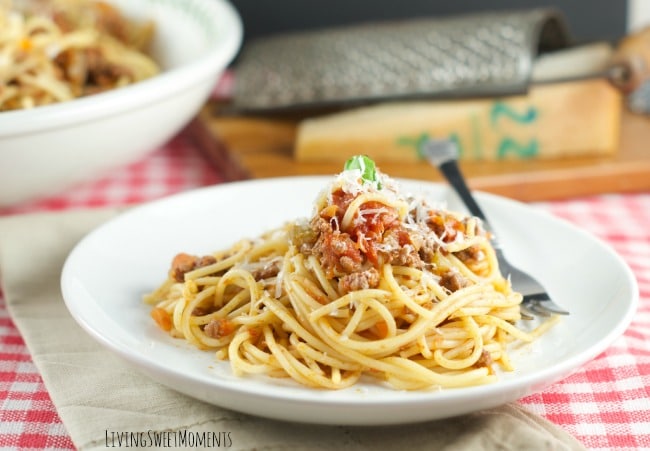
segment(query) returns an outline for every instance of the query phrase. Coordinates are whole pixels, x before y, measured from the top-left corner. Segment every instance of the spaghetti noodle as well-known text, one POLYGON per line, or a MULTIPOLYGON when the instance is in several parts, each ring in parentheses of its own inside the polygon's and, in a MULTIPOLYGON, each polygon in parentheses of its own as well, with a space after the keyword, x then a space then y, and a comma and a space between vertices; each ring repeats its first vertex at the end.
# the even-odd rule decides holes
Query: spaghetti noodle
POLYGON ((0 111, 23 109, 64 101, 128 85, 150 77, 159 72, 159 66, 144 52, 153 34, 153 23, 138 24, 127 20, 118 10, 107 3, 82 0, 22 1, 15 4, 28 5, 21 9, 13 8, 10 0, 0 0, 0 111))
POLYGON ((506 348, 514 341, 531 342, 536 336, 514 326, 520 318, 521 295, 513 291, 499 270, 489 239, 479 220, 430 206, 425 199, 400 194, 396 182, 374 168, 374 162, 364 157, 355 157, 317 198, 312 218, 291 222, 254 240, 242 240, 228 249, 201 257, 178 253, 172 263, 167 280, 144 300, 153 306, 151 313, 159 327, 201 349, 214 350, 218 359, 228 359, 235 375, 261 374, 274 377, 289 377, 306 386, 337 389, 354 385, 362 375, 372 376, 398 389, 419 389, 466 386, 493 382, 496 378, 495 367, 513 370, 506 348))

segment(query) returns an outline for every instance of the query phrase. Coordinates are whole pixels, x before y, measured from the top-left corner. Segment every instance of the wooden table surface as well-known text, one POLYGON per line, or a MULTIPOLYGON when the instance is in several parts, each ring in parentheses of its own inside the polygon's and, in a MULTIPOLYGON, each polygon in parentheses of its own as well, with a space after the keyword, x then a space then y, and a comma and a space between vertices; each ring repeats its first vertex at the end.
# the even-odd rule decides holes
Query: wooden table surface
MULTIPOLYGON (((548 200, 612 192, 636 192, 650 189, 650 118, 626 113, 622 116, 620 148, 614 156, 578 157, 544 160, 462 161, 461 167, 472 188, 524 201, 548 200)), ((296 175, 332 174, 340 171, 340 163, 297 162, 293 156, 293 146, 298 121, 290 119, 243 117, 218 115, 216 105, 208 105, 191 127, 201 150, 219 169, 227 180, 237 180, 296 175)), ((425 161, 414 163, 379 163, 380 168, 390 176, 437 181, 443 180, 437 172, 425 161)))

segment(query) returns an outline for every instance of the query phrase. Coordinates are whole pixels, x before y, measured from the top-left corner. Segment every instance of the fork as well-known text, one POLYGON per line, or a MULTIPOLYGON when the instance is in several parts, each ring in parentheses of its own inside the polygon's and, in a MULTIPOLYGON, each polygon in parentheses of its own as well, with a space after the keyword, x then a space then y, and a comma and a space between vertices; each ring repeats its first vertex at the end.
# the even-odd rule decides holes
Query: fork
MULTIPOLYGON (((543 316, 554 314, 568 315, 570 313, 553 302, 545 289, 535 278, 511 264, 506 258, 500 243, 485 215, 473 196, 468 187, 457 163, 458 155, 457 145, 452 141, 444 140, 429 140, 422 144, 422 154, 430 163, 438 168, 459 196, 472 215, 481 219, 484 227, 491 237, 491 243, 495 251, 500 270, 505 275, 509 276, 513 288, 523 295, 522 306, 528 313, 543 316)), ((522 319, 534 319, 528 314, 522 311, 522 319)))

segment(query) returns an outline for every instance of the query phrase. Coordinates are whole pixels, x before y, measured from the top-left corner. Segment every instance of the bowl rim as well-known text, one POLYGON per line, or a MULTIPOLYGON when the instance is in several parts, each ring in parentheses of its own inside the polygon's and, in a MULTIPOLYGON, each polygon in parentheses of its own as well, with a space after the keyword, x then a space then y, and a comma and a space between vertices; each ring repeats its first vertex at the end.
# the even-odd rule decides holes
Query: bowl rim
POLYGON ((243 39, 243 24, 240 16, 229 0, 179 0, 184 3, 193 2, 212 12, 223 28, 219 33, 221 39, 202 57, 188 64, 166 70, 151 78, 121 88, 67 101, 33 108, 0 112, 0 138, 11 137, 76 125, 119 114, 131 110, 141 108, 184 91, 209 78, 213 77, 232 60, 239 49, 243 39))

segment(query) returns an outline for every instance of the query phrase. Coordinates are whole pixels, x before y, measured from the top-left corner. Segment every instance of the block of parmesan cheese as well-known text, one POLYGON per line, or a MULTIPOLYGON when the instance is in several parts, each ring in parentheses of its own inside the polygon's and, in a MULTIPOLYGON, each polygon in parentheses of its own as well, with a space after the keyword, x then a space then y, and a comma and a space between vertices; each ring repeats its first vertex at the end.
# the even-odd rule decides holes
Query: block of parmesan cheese
POLYGON ((420 146, 429 138, 454 140, 459 147, 462 160, 538 159, 612 154, 618 149, 623 96, 604 79, 534 85, 527 95, 498 98, 484 98, 442 101, 416 101, 388 103, 358 108, 334 114, 305 119, 299 123, 294 148, 294 158, 301 162, 335 161, 342 162, 354 154, 365 154, 379 162, 414 162, 421 159, 420 146))

